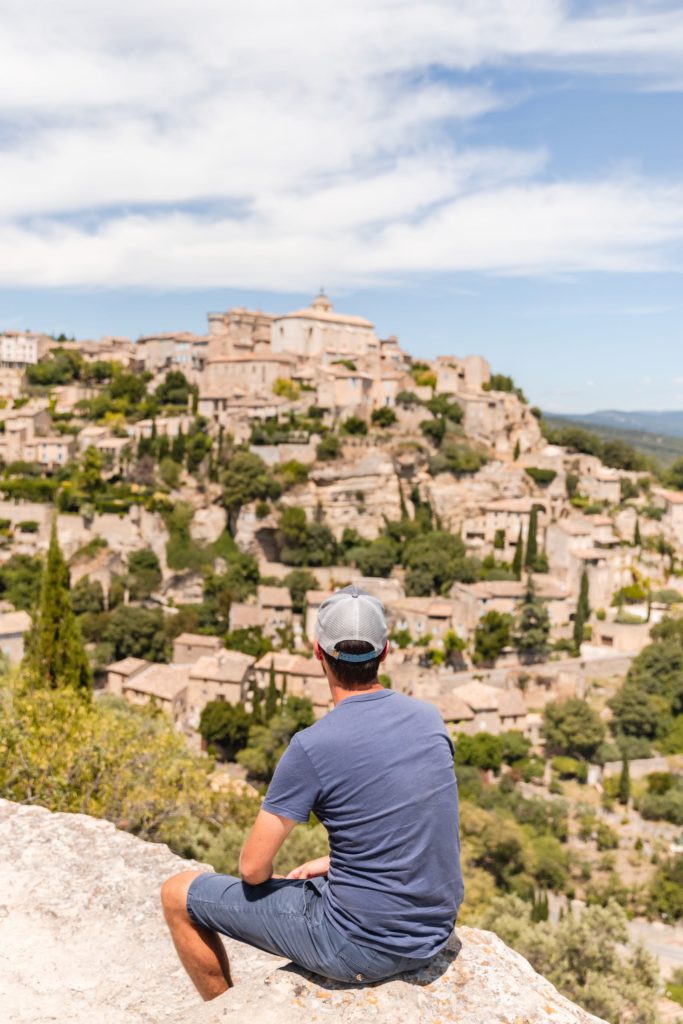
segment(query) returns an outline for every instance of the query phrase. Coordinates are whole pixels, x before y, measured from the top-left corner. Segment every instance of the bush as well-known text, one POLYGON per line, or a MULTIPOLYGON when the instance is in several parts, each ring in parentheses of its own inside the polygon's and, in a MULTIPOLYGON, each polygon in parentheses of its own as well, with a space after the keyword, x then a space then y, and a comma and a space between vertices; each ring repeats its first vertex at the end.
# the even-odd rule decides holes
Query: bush
POLYGON ((396 424, 396 414, 389 406, 384 406, 374 410, 371 415, 371 420, 374 425, 384 429, 396 424))
POLYGON ((352 415, 346 419, 342 425, 342 433, 353 436, 363 436, 367 434, 368 430, 367 423, 358 416, 352 415))
POLYGON ((39 528, 39 522, 32 520, 25 520, 17 523, 17 526, 20 532, 25 533, 34 534, 38 532, 39 528))
POLYGON ((460 476, 477 473, 488 460, 487 454, 483 451, 464 444, 445 444, 439 452, 429 460, 428 470, 432 476, 445 472, 449 472, 456 476, 460 476))
POLYGON ((334 434, 330 433, 323 437, 316 447, 316 456, 318 460, 325 461, 330 461, 338 458, 341 453, 341 446, 338 438, 334 434))
POLYGON ((533 467, 526 467, 525 471, 527 474, 538 486, 545 487, 553 482, 557 475, 556 471, 548 469, 533 467))

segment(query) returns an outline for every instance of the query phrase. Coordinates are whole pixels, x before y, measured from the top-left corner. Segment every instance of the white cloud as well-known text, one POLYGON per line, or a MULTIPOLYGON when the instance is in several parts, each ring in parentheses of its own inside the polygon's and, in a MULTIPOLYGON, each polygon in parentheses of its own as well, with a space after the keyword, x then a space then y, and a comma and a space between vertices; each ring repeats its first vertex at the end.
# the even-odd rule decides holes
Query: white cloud
POLYGON ((345 0, 298 0, 286 5, 270 0, 142 0, 104 5, 85 0, 0 1, 0 284, 29 285, 243 286, 306 289, 323 278, 330 286, 399 279, 406 273, 475 270, 499 273, 559 274, 591 269, 610 271, 651 270, 677 265, 672 247, 683 239, 682 187, 624 177, 591 182, 546 180, 546 153, 476 146, 467 125, 513 101, 485 79, 496 65, 628 71, 646 84, 680 74, 683 10, 645 3, 606 6, 594 15, 572 16, 570 4, 554 0, 345 0), (479 70, 476 80, 450 74, 479 70))

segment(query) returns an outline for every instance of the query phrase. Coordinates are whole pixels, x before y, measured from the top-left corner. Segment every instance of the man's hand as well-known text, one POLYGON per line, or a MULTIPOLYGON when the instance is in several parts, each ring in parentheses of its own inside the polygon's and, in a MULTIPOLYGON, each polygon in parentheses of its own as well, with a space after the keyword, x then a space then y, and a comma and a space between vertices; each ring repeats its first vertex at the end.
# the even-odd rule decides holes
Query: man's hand
POLYGON ((330 857, 327 855, 304 863, 291 871, 287 876, 288 879, 307 879, 328 874, 330 867, 330 857))

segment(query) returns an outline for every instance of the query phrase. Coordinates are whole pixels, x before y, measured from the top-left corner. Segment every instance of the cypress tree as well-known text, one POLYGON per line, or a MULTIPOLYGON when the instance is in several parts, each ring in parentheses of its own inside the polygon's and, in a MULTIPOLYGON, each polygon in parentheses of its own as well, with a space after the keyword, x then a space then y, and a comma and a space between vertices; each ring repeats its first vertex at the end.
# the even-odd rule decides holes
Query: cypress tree
POLYGON ((629 761, 625 755, 622 760, 622 766, 619 781, 618 798, 620 804, 627 806, 630 798, 630 778, 629 761))
POLYGON ((641 547, 642 545, 641 535, 639 523, 639 519, 636 519, 636 522, 634 532, 634 537, 633 544, 637 547, 641 547))
POLYGON ((270 721, 277 712, 278 708, 278 695, 275 677, 274 658, 271 659, 269 674, 269 682, 265 699, 265 719, 266 723, 270 721))
POLYGON ((573 636, 574 646, 577 653, 580 651, 580 646, 583 640, 584 626, 590 616, 589 595, 589 584, 587 570, 584 568, 581 579, 580 587, 580 591, 575 614, 573 636))
POLYGON ((260 689, 257 682, 255 680, 252 687, 252 707, 251 718, 253 723, 260 725, 264 724, 264 719, 261 694, 260 689))
POLYGON ((56 528, 53 522, 49 549, 42 576, 39 600, 32 629, 28 639, 25 666, 35 686, 54 688, 69 687, 91 694, 92 674, 78 624, 71 605, 69 572, 58 542, 56 528))
POLYGON ((524 556, 523 534, 521 524, 512 564, 512 570, 517 580, 521 579, 524 556))
POLYGON ((521 448, 519 439, 515 442, 513 457, 515 461, 519 459, 521 448))
POLYGON ((537 537, 538 515, 538 505, 533 505, 530 514, 526 553, 524 561, 525 568, 532 569, 536 560, 538 552, 537 537))

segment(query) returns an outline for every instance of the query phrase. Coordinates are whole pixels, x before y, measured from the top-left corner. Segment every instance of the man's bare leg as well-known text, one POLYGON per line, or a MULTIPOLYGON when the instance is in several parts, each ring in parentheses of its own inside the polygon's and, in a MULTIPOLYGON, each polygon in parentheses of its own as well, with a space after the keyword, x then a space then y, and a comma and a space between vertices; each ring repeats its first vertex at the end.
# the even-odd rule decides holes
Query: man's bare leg
POLYGON ((161 889, 161 900, 167 924, 180 960, 203 1000, 210 1000, 220 995, 232 987, 229 963, 223 943, 216 932, 195 924, 190 918, 186 908, 187 894, 191 882, 202 872, 184 871, 166 880, 161 889))

